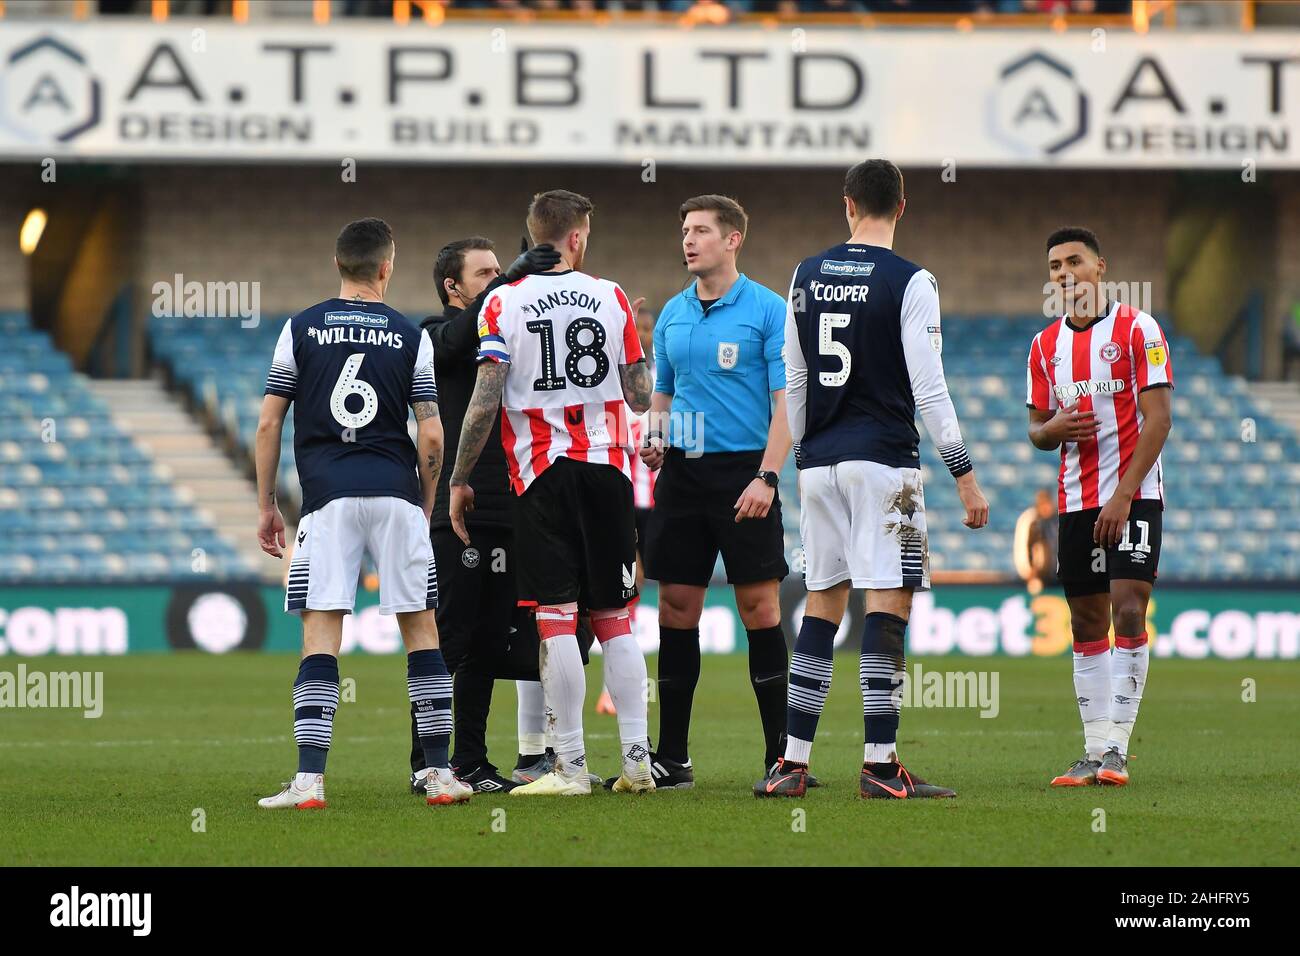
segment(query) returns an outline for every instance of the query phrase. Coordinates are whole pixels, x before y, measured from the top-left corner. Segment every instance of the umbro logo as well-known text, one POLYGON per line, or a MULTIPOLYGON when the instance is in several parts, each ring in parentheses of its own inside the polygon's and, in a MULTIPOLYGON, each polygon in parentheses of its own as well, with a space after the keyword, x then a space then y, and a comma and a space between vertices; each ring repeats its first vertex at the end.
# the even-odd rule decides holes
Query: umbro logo
POLYGON ((489 778, 482 781, 478 782, 476 789, 480 792, 491 792, 505 789, 500 782, 489 778))

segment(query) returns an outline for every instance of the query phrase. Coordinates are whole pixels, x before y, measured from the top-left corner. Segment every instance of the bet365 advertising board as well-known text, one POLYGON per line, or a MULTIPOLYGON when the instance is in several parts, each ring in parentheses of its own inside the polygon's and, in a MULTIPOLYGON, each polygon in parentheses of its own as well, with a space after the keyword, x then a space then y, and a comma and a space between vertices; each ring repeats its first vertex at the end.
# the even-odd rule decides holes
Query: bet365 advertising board
MULTIPOLYGON (((0 656, 95 655, 179 651, 219 654, 237 651, 298 652, 301 631, 298 619, 283 612, 283 591, 262 584, 187 584, 146 586, 57 586, 0 588, 0 656)), ((1057 656, 1067 653, 1071 645, 1068 606, 1060 593, 1032 595, 1012 587, 943 586, 916 596, 907 638, 910 656, 966 655, 1057 656)), ((1158 657, 1300 659, 1300 597, 1286 591, 1169 588, 1155 591, 1147 631, 1157 635, 1153 651, 1158 657)), ((379 614, 377 593, 360 589, 355 613, 345 619, 343 653, 398 654, 402 647, 395 617, 379 614)), ((745 632, 728 587, 710 588, 700 630, 705 653, 735 653, 746 649, 745 632)), ((648 583, 636 613, 635 631, 645 652, 658 650, 656 587, 648 583)), ((802 615, 804 592, 797 577, 786 582, 782 598, 787 634, 793 638, 802 615)), ((859 600, 838 634, 837 647, 855 653, 861 627, 859 600)))

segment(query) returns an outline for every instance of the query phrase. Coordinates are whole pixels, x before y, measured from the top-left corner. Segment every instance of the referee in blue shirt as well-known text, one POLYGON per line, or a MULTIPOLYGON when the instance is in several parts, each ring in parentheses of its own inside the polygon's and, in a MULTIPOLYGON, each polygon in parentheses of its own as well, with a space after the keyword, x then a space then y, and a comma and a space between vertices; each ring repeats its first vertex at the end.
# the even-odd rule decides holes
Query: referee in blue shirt
POLYGON ((787 644, 780 624, 779 583, 788 573, 777 483, 792 442, 784 404, 785 374, 782 356, 786 306, 783 297, 740 274, 735 263, 749 223, 741 204, 726 196, 706 195, 687 200, 680 207, 684 261, 695 282, 664 305, 654 331, 656 374, 647 445, 640 453, 649 467, 661 468, 643 547, 646 576, 659 582, 660 649, 658 659, 659 737, 652 763, 658 789, 691 787, 695 781, 687 747, 691 708, 700 672, 700 621, 707 586, 720 550, 748 640, 751 682, 757 698, 765 737, 765 769, 782 754, 787 695, 787 644))

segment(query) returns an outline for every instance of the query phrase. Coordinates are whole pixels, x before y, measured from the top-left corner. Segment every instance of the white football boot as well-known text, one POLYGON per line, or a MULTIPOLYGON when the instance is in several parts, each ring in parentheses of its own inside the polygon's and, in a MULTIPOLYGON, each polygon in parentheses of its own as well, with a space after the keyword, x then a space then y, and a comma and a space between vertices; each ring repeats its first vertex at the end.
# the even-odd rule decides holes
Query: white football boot
POLYGON ((638 793, 653 792, 656 788, 651 768, 648 751, 640 747, 634 747, 630 753, 624 755, 622 764, 623 768, 622 773, 613 783, 611 790, 616 793, 638 793))
POLYGON ((562 760, 557 760, 555 768, 531 783, 510 790, 512 796, 520 795, 527 796, 539 795, 548 796, 589 796, 592 792, 591 778, 585 767, 569 769, 562 760))
POLYGON ((455 776, 450 767, 427 771, 424 777, 426 790, 426 803, 431 806, 455 804, 469 801, 473 792, 473 788, 455 776))
POLYGON ((307 774, 301 773, 295 775, 294 779, 284 784, 284 788, 276 795, 260 799, 258 803, 259 807, 269 809, 283 809, 287 808, 308 809, 327 808, 324 789, 323 774, 307 774))

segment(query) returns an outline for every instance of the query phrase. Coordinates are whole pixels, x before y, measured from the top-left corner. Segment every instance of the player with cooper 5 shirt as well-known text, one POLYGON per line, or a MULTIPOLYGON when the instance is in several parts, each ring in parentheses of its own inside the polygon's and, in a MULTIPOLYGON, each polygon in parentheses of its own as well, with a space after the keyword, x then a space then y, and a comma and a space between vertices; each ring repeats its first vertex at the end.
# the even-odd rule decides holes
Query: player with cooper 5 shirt
POLYGON ((278 794, 258 801, 262 808, 325 808, 324 773, 340 696, 338 662, 344 614, 352 612, 363 555, 368 551, 379 569, 381 614, 395 614, 407 653, 408 696, 415 712, 427 766, 426 799, 431 806, 468 801, 472 789, 453 775, 448 761, 452 683, 440 650, 435 615, 438 582, 428 528, 444 451, 430 339, 415 323, 382 302, 394 267, 395 246, 390 226, 374 218, 348 223, 336 238, 335 261, 342 280, 339 295, 304 310, 285 323, 274 353, 256 437, 256 466, 260 514, 257 533, 264 552, 282 559, 286 541, 275 492, 283 423, 291 404, 294 408, 295 452, 303 499, 296 543, 289 566, 285 610, 303 618, 303 653, 293 691, 295 737, 299 753, 298 773, 278 794), (418 422, 415 445, 407 432, 409 407, 418 422))
POLYGON ((579 604, 589 609, 593 629, 603 648, 605 680, 618 713, 623 769, 613 789, 618 792, 653 792, 647 732, 647 671, 631 628, 627 604, 635 595, 635 534, 628 405, 637 415, 648 409, 651 384, 628 298, 616 283, 581 273, 594 205, 587 198, 564 189, 535 194, 526 223, 533 242, 552 245, 563 257, 557 267, 492 291, 480 312, 480 369, 462 426, 451 485, 451 526, 467 545, 472 541, 464 523, 476 495, 468 481, 497 417, 516 504, 517 589, 521 600, 536 603, 541 681, 547 708, 552 717, 556 768, 511 792, 512 796, 591 794, 581 722, 586 682, 576 635, 579 604))
POLYGON ((842 195, 851 239, 804 260, 794 271, 788 297, 785 339, 786 398, 801 495, 800 529, 806 561, 805 580, 809 595, 790 666, 785 755, 753 789, 757 797, 802 797, 809 786, 808 767, 814 736, 831 684, 834 639, 853 587, 866 590, 859 673, 866 743, 858 790, 865 799, 953 798, 953 790, 928 783, 902 766, 898 758, 899 685, 904 676, 904 639, 914 591, 929 589, 928 539, 915 418, 918 413, 954 479, 965 511, 963 523, 974 531, 988 524, 988 504, 978 486, 944 377, 937 282, 930 272, 892 252, 895 228, 905 209, 902 173, 888 160, 866 160, 847 171, 842 195))
POLYGON ((1128 783, 1128 746, 1146 684, 1149 661, 1147 610, 1159 563, 1163 501, 1161 451, 1171 428, 1172 369, 1167 340, 1154 318, 1136 308, 1104 298, 1101 284, 1107 268, 1096 235, 1086 228, 1070 227, 1055 231, 1047 240, 1048 275, 1062 296, 1065 312, 1034 338, 1029 351, 1027 377, 1030 441, 1041 450, 1060 449, 1058 570, 1072 616, 1074 686, 1085 738, 1085 754, 1051 783, 1054 787, 1128 783), (1115 637, 1113 653, 1108 635, 1113 622, 1115 637))

